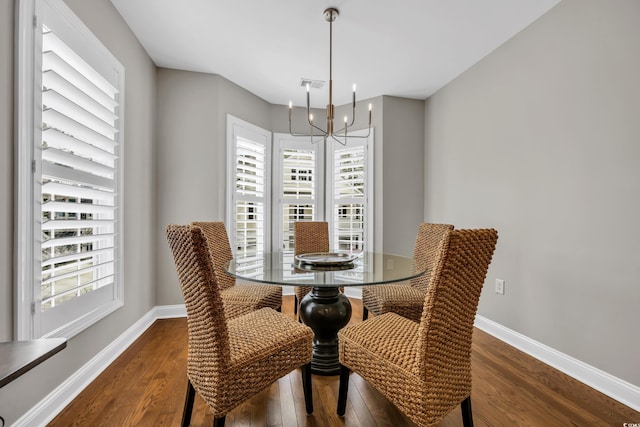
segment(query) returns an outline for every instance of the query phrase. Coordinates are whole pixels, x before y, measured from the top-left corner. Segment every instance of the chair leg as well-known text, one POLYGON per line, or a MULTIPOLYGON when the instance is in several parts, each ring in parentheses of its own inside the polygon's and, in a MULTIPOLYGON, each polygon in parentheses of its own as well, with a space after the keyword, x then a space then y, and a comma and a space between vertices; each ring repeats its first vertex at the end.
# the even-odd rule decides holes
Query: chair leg
POLYGON ((213 427, 224 427, 225 423, 226 416, 221 416, 223 417, 214 417, 214 420, 213 427))
POLYGON ((195 390, 190 380, 188 379, 187 389, 187 393, 185 399, 185 405, 184 405, 182 421, 181 426, 183 427, 187 427, 189 426, 192 413, 195 395, 195 390))
POLYGON ((340 416, 344 416, 346 411, 346 406, 348 390, 350 369, 341 364, 340 363, 340 375, 339 390, 337 410, 337 414, 340 416))
POLYGON ((367 308, 363 306, 363 312, 362 321, 367 320, 368 316, 368 310, 367 308))
POLYGON ((311 376, 311 363, 302 366, 302 372, 303 390, 304 394, 306 411, 308 415, 313 413, 312 383, 311 376))
POLYGON ((463 426, 466 427, 473 427, 473 423, 471 403, 471 398, 469 395, 461 404, 462 415, 463 421, 463 426))
POLYGON ((297 315, 298 309, 298 300, 296 295, 294 295, 294 315, 297 315))

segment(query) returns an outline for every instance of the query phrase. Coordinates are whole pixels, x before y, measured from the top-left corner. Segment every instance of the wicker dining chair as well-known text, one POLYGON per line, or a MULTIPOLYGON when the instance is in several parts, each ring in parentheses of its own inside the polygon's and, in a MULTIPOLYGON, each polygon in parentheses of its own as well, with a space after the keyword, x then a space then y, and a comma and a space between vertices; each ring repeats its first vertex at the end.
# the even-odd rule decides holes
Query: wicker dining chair
POLYGON ((431 273, 438 260, 440 244, 455 226, 444 224, 423 223, 419 227, 414 248, 414 253, 413 257, 416 263, 426 267, 427 271, 422 275, 405 283, 398 283, 386 285, 367 286, 362 288, 363 320, 367 320, 369 311, 377 316, 389 312, 393 312, 419 323, 421 317, 426 293, 431 273))
POLYGON ((227 317, 232 318, 262 308, 268 307, 280 311, 282 304, 282 288, 275 285, 236 283, 236 278, 224 272, 223 268, 224 264, 233 258, 227 232, 223 222, 193 222, 192 225, 200 227, 203 231, 213 263, 213 267, 217 277, 227 317))
MULTIPOLYGON (((294 223, 294 255, 317 252, 326 252, 330 251, 329 236, 328 222, 316 221, 298 221, 294 223)), ((298 314, 298 307, 300 302, 313 288, 305 286, 296 286, 294 290, 294 314, 298 314)))
POLYGON ((435 425, 457 405, 461 405, 464 426, 473 426, 471 407, 471 349, 473 328, 479 298, 498 238, 497 231, 493 229, 454 230, 444 239, 440 248, 441 254, 430 279, 420 323, 414 322, 395 313, 386 313, 355 325, 345 327, 338 333, 341 370, 337 413, 344 416, 346 406, 350 370, 357 373, 401 410, 411 421, 422 427, 435 425))
POLYGON ((302 366, 303 389, 307 414, 313 412, 310 363, 312 356, 312 345, 313 333, 311 329, 268 307, 230 319, 226 317, 216 273, 213 268, 204 235, 199 227, 188 225, 169 225, 166 229, 167 239, 174 259, 187 312, 188 340, 188 357, 187 366, 188 384, 181 426, 189 426, 196 390, 214 414, 214 426, 224 426, 226 414, 238 405, 267 387, 283 376, 302 366))

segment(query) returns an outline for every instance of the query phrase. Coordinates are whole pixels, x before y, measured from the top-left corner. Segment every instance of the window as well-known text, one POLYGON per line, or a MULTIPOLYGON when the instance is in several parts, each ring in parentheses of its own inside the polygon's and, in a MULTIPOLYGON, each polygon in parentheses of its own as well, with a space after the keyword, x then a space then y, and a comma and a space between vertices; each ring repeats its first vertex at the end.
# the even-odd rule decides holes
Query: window
POLYGON ((289 180, 292 181, 312 181, 313 179, 312 175, 314 171, 313 169, 291 169, 290 172, 289 180))
POLYGON ((367 138, 352 138, 345 147, 335 142, 313 144, 306 138, 277 133, 273 135, 273 163, 269 158, 269 132, 230 116, 228 120, 228 193, 227 224, 236 252, 236 257, 249 260, 263 250, 281 250, 292 255, 294 246, 293 222, 298 221, 327 220, 330 225, 331 240, 335 249, 355 251, 373 250, 373 190, 373 158, 372 153, 373 133, 367 138), (268 206, 269 188, 273 188, 273 209, 268 206), (259 214, 255 216, 248 212, 249 207, 259 214), (269 176, 273 176, 273 187, 269 183, 269 176), (325 180, 325 168, 329 171, 325 180), (268 233, 272 235, 272 239, 267 238, 268 233), (251 203, 250 207, 242 203, 251 203))
POLYGON ((23 339, 44 336, 72 336, 122 305, 121 216, 122 115, 124 68, 61 0, 20 1, 20 28, 35 28, 29 37, 19 37, 21 45, 19 89, 21 118, 18 133, 18 179, 20 196, 19 253, 27 255, 19 265, 19 287, 28 297, 18 302, 18 338, 23 339), (24 76, 33 76, 31 81, 24 76))
POLYGON ((270 195, 270 145, 271 133, 254 125, 231 116, 227 116, 228 157, 227 161, 228 203, 226 224, 231 245, 235 250, 235 256, 242 260, 247 266, 254 261, 256 256, 265 250, 265 242, 269 241, 270 229, 269 225, 270 217, 269 213, 270 209, 269 199, 270 195))
POLYGON ((334 142, 330 143, 329 167, 328 198, 329 217, 331 238, 335 249, 356 252, 373 250, 373 175, 372 147, 373 135, 365 139, 351 139, 346 146, 334 142))
POLYGON ((308 138, 294 137, 288 134, 274 134, 274 144, 278 153, 274 159, 274 181, 275 195, 274 206, 279 206, 278 210, 279 215, 274 215, 274 240, 273 249, 293 253, 294 243, 293 225, 295 221, 323 220, 323 189, 324 143, 310 144, 308 138))

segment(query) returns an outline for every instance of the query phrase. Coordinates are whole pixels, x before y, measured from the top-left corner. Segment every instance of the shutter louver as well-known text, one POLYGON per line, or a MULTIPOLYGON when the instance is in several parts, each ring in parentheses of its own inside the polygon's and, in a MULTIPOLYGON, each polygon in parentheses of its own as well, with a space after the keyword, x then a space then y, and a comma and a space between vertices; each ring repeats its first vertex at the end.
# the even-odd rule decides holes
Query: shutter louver
POLYGON ((282 204, 282 234, 283 250, 288 253, 294 251, 294 221, 310 221, 315 219, 316 215, 317 175, 317 153, 314 149, 284 148, 282 152, 282 177, 283 181, 282 204))
POLYGON ((41 177, 42 213, 41 310, 45 311, 73 298, 114 283, 115 278, 117 205, 116 167, 118 160, 118 90, 45 26, 43 30, 42 85, 42 139, 41 150, 42 166, 41 177))
POLYGON ((235 210, 236 216, 236 254, 238 258, 249 259, 264 251, 265 193, 266 169, 266 147, 262 144, 256 143, 250 140, 238 137, 236 149, 236 191, 237 197, 235 210))
POLYGON ((334 150, 334 177, 333 212, 335 233, 338 249, 355 252, 364 251, 366 197, 365 186, 365 146, 353 146, 334 150))

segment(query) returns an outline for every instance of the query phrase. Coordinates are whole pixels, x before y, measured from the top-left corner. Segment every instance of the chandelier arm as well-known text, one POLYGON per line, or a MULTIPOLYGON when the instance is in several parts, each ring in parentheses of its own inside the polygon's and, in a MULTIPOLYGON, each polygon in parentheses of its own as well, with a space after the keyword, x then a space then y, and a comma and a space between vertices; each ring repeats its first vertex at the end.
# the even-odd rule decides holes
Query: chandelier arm
POLYGON ((300 133, 295 133, 289 132, 290 135, 296 137, 311 137, 309 138, 320 137, 325 138, 325 136, 321 134, 300 133))
POLYGON ((354 125, 355 121, 355 107, 352 112, 352 119, 351 123, 349 123, 347 127, 350 127, 354 125))
MULTIPOLYGON (((369 107, 370 108, 369 113, 369 119, 368 128, 367 126, 368 131, 367 135, 355 136, 349 136, 349 138, 360 138, 360 139, 369 137, 371 132, 371 103, 369 107)), ((339 133, 345 131, 348 127, 352 127, 355 120, 355 93, 354 95, 354 108, 353 110, 354 118, 351 123, 351 124, 345 126, 345 128, 339 130, 335 133, 339 133)))
POLYGON ((356 98, 355 85, 354 83, 354 87, 352 99, 352 119, 350 124, 349 125, 345 125, 346 127, 350 127, 354 125, 355 121, 356 111, 356 98))
POLYGON ((348 130, 351 125, 344 125, 346 126, 334 132, 333 134, 336 135, 340 136, 341 133, 345 138, 347 135, 348 130))
POLYGON ((290 135, 296 137, 300 137, 309 138, 311 144, 316 144, 322 141, 327 139, 328 136, 324 134, 305 134, 295 133, 289 132, 290 135))
MULTIPOLYGON (((323 136, 325 137, 329 135, 329 133, 325 130, 315 125, 309 119, 308 121, 309 125, 314 129, 315 129, 322 133, 320 135, 312 134, 315 136, 323 136)), ((311 133, 310 134, 311 136, 311 133)))
MULTIPOLYGON (((324 136, 322 135, 318 135, 311 133, 294 133, 292 130, 292 123, 291 118, 290 116, 289 125, 289 133, 291 136, 300 137, 307 137, 324 136)), ((318 130, 322 131, 324 135, 326 133, 320 129, 318 130)))
MULTIPOLYGON (((367 138, 370 136, 371 132, 371 127, 370 125, 367 129, 368 131, 366 135, 356 135, 350 134, 346 137, 349 139, 360 139, 367 138)), ((344 128, 334 133, 336 134, 335 135, 341 136, 337 134, 343 133, 345 129, 344 128)), ((330 135, 333 137, 334 137, 334 135, 330 135)))
POLYGON ((329 134, 325 130, 318 127, 318 126, 314 125, 310 118, 311 117, 310 113, 309 100, 309 95, 307 92, 307 121, 311 129, 311 133, 294 133, 292 130, 292 106, 290 106, 289 111, 289 135, 297 137, 299 136, 304 137, 311 137, 320 136, 324 138, 329 134), (320 134, 313 133, 313 129, 319 130, 320 134))
POLYGON ((347 142, 346 137, 344 141, 344 142, 337 137, 333 134, 331 134, 330 137, 337 142, 342 145, 345 146, 347 145, 347 142))
MULTIPOLYGON (((312 125, 313 127, 321 132, 320 134, 310 133, 294 133, 292 130, 292 124, 290 120, 289 122, 289 133, 291 136, 298 137, 309 137, 313 140, 314 137, 319 137, 323 138, 323 139, 327 137, 327 133, 323 130, 319 128, 314 125, 312 125)), ((316 143, 320 141, 314 141, 316 142, 311 142, 316 143)))
POLYGON ((290 119, 289 124, 289 133, 291 136, 300 137, 311 137, 309 138, 320 137, 325 138, 327 137, 327 133, 323 130, 319 128, 311 123, 311 126, 316 129, 320 131, 321 132, 320 134, 316 134, 312 132, 310 133, 294 133, 292 130, 292 123, 290 119))

